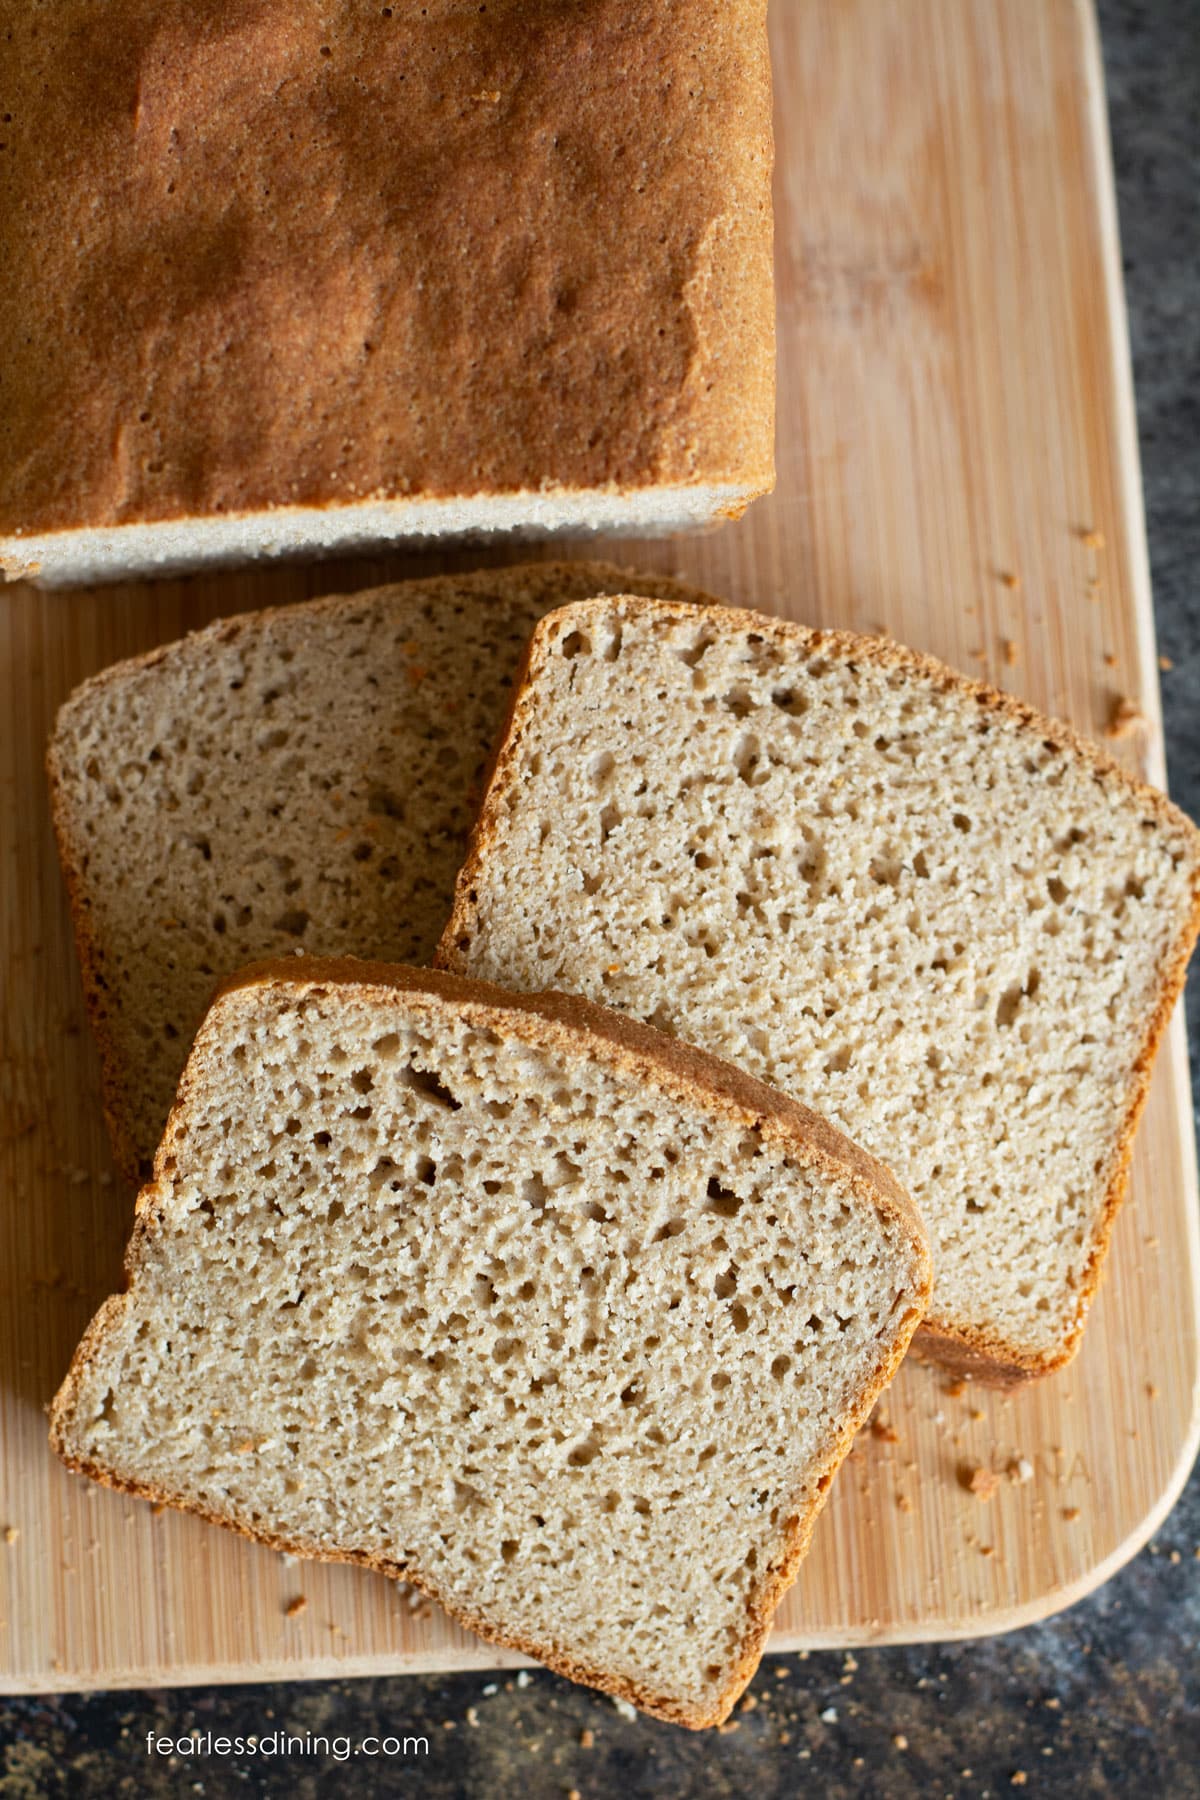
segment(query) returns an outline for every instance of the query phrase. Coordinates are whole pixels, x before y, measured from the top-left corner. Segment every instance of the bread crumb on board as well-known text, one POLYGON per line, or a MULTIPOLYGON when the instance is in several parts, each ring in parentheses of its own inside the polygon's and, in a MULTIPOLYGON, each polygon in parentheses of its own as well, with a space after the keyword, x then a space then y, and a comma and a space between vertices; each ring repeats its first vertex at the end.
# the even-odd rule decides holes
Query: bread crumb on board
POLYGON ((1104 729, 1104 735, 1109 738, 1120 739, 1128 736, 1146 722, 1142 711, 1132 699, 1127 696, 1119 696, 1113 701, 1109 720, 1104 729))
POLYGON ((1012 592, 1020 591, 1022 584, 1021 577, 1016 572, 1009 570, 999 571, 999 580, 1004 587, 1012 592))
POLYGON ((6 1525, 3 1533, 5 1545, 13 1546, 19 1539, 20 1535, 19 1527, 13 1524, 6 1525))
POLYGON ((1065 1522, 1072 1523, 1078 1520, 1081 1515, 1081 1509, 1077 1506, 1073 1506, 1062 1509, 1062 1516, 1065 1522))
POLYGON ((290 1620, 300 1617, 307 1610, 308 1604, 307 1597, 302 1594, 294 1597, 287 1605, 285 1609, 285 1617, 290 1620))
POLYGON ((960 1484, 978 1499, 984 1501, 991 1500, 999 1485, 999 1478, 994 1471, 983 1465, 971 1466, 967 1465, 960 1469, 959 1478, 960 1484))
POLYGON ((1025 1456, 1020 1456, 1011 1460, 1006 1471, 1010 1480, 1019 1485, 1029 1482, 1034 1477, 1034 1466, 1025 1456))
POLYGON ((886 1443, 894 1444, 901 1440, 898 1432, 885 1414, 877 1414, 870 1420, 870 1431, 873 1438, 886 1443))
POLYGON ((1005 638, 1002 643, 1003 654, 1005 665, 1014 666, 1020 661, 1020 647, 1016 640, 1009 638, 1005 638))
POLYGON ((1085 547, 1098 550, 1106 547, 1106 539, 1103 531, 1094 527, 1085 527, 1080 530, 1079 535, 1081 541, 1085 547))

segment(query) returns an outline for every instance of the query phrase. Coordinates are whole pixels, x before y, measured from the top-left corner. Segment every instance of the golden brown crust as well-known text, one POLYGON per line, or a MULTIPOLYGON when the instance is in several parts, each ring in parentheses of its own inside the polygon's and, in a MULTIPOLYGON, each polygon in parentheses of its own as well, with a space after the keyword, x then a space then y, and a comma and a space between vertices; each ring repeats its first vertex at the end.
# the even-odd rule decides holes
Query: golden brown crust
POLYGON ((227 1003, 256 990, 273 988, 298 999, 344 985, 375 1001, 397 994, 477 1017, 479 1025, 496 1029, 518 1014, 523 1035, 553 1047, 601 1051, 624 1071, 689 1103, 698 1102, 749 1130, 755 1130, 806 1165, 844 1182, 855 1201, 902 1225, 918 1262, 907 1311, 894 1329, 893 1344, 848 1410, 842 1429, 826 1450, 809 1507, 785 1523, 783 1552, 776 1568, 765 1572, 750 1608, 738 1659, 719 1698, 708 1709, 692 1708, 575 1659, 555 1646, 499 1630, 419 1574, 369 1552, 332 1550, 258 1531, 152 1484, 127 1480, 70 1450, 66 1430, 85 1368, 130 1300, 129 1292, 108 1298, 89 1326, 50 1409, 50 1444, 70 1469, 112 1487, 192 1513, 276 1549, 324 1561, 355 1563, 418 1587, 479 1636, 545 1663, 556 1672, 631 1702, 652 1715, 698 1730, 725 1719, 759 1662, 775 1608, 796 1574, 835 1473, 875 1401, 899 1366, 930 1297, 933 1271, 925 1232, 911 1201, 888 1171, 807 1109, 728 1064, 589 1002, 562 994, 517 995, 465 977, 343 958, 265 959, 223 982, 196 1041, 155 1164, 154 1178, 140 1193, 125 1265, 128 1286, 135 1284, 143 1251, 157 1224, 157 1205, 176 1153, 175 1128, 185 1126, 193 1089, 201 1086, 207 1056, 220 1053, 222 1013, 227 1003))
POLYGON ((198 9, 190 0, 61 0, 51 9, 28 2, 11 7, 0 261, 23 274, 0 298, 0 534, 19 563, 21 537, 65 529, 420 498, 732 484, 747 497, 773 484, 774 318, 771 267, 771 106, 764 0, 398 0, 390 7, 296 7, 281 0, 198 9))
POLYGON ((1031 1357, 983 1333, 926 1317, 918 1328, 910 1350, 918 1361, 935 1363, 954 1375, 970 1378, 1000 1390, 1011 1390, 1056 1371, 1074 1354, 1078 1333, 1071 1339, 1071 1349, 1051 1359, 1031 1357))
MULTIPOLYGON (((1164 794, 1137 779, 1090 740, 1018 699, 892 640, 833 630, 815 630, 773 616, 718 605, 710 609, 713 623, 728 632, 754 631, 799 654, 816 654, 843 661, 864 660, 920 678, 937 690, 962 696, 1015 725, 1036 732, 1045 743, 1078 759, 1099 783, 1121 789, 1161 829, 1181 834, 1192 852, 1192 907, 1161 970, 1159 987, 1136 1062, 1072 1326, 1053 1356, 1040 1355, 987 1333, 932 1318, 923 1322, 917 1348, 958 1372, 1004 1388, 1058 1371, 1076 1354, 1128 1179, 1135 1134, 1147 1096, 1154 1057, 1185 980, 1189 960, 1200 929, 1200 831, 1164 794)), ((663 619, 678 619, 693 611, 670 601, 629 595, 573 603, 545 616, 535 629, 514 682, 505 730, 494 754, 488 784, 457 885, 454 906, 434 959, 435 967, 457 968, 476 927, 475 889, 489 854, 500 836, 502 791, 517 761, 534 704, 533 688, 553 642, 577 625, 614 607, 632 607, 663 619)))
POLYGON ((599 589, 636 578, 654 594, 677 596, 688 604, 717 604, 713 597, 666 578, 596 560, 526 563, 416 580, 353 593, 322 596, 285 607, 268 608, 217 619, 192 635, 107 667, 77 686, 60 708, 45 759, 53 827, 71 915, 88 1019, 99 1048, 102 1105, 116 1165, 123 1178, 136 1188, 151 1173, 138 1148, 130 1089, 130 1073, 109 1024, 103 943, 93 927, 90 895, 85 872, 87 850, 80 822, 72 817, 70 803, 71 771, 62 757, 63 717, 107 687, 123 684, 138 674, 172 659, 184 646, 262 632, 277 620, 318 620, 378 603, 383 594, 419 600, 477 596, 482 606, 514 603, 533 591, 539 595, 559 582, 576 584, 583 575, 599 589))

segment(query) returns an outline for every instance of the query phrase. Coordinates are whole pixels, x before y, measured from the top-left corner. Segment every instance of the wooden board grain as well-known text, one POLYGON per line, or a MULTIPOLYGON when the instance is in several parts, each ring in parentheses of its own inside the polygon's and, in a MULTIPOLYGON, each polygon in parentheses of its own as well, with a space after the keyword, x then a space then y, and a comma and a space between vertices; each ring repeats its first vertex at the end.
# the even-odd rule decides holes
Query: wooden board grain
MULTIPOLYGON (((1065 0, 775 0, 773 27, 778 104, 779 490, 738 524, 709 537, 614 549, 618 558, 679 572, 723 594, 816 623, 886 630, 1100 734, 1119 696, 1135 699, 1145 720, 1116 749, 1150 778, 1162 780, 1156 664, 1100 64, 1090 10, 1065 0)), ((117 1279, 132 1197, 112 1180, 66 915, 50 835, 40 757, 55 706, 82 675, 223 613, 381 580, 419 566, 399 558, 59 596, 17 588, 0 595, 0 1032, 0 1523, 17 1534, 0 1545, 0 1686, 32 1690, 499 1665, 511 1661, 368 1573, 300 1564, 66 1476, 47 1452, 43 1409, 92 1310, 117 1279), (308 1608, 289 1622, 286 1603, 303 1592, 308 1608)), ((1161 1056, 1108 1271, 1079 1360, 1062 1376, 1014 1398, 955 1390, 943 1374, 907 1364, 888 1401, 896 1441, 866 1436, 839 1480, 800 1581, 778 1616, 777 1647, 965 1636, 1043 1617, 1094 1586, 1149 1535, 1182 1484, 1200 1432, 1196 1177, 1180 1019, 1161 1056), (1003 1476, 995 1499, 980 1503, 958 1484, 961 1465, 988 1465, 1003 1476), (1022 1458, 1032 1473, 1018 1484, 1003 1473, 1022 1458)))

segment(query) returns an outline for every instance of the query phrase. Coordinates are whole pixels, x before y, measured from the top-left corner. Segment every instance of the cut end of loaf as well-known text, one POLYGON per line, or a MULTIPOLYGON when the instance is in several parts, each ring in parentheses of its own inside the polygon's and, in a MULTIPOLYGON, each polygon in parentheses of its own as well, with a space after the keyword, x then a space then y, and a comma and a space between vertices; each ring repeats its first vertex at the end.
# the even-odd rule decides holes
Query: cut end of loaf
POLYGON ((199 1035, 129 1250, 129 1292, 105 1303, 52 1408, 52 1443, 72 1468, 306 1555, 359 1562, 422 1587, 472 1628, 659 1715, 693 1727, 719 1722, 754 1669, 775 1603, 793 1576, 836 1466, 907 1345, 929 1295, 928 1248, 904 1198, 875 1190, 828 1146, 812 1146, 786 1103, 705 1059, 569 1001, 523 1002, 451 977, 313 962, 291 980, 269 967, 223 992, 199 1035))
POLYGON ((381 499, 329 507, 282 507, 259 513, 172 518, 0 539, 0 567, 11 580, 28 579, 43 588, 92 585, 267 561, 414 549, 611 535, 663 536, 733 520, 774 484, 768 471, 757 482, 570 491, 560 489, 456 498, 381 499))
POLYGON ((987 1377, 1010 1383, 1063 1365, 1077 1345, 1127 1174, 1129 1150, 1157 1046, 1200 924, 1200 836, 1179 811, 1068 730, 1005 696, 897 645, 719 608, 702 614, 627 596, 568 607, 540 624, 438 956, 443 965, 518 988, 568 987, 702 1045, 810 1104, 892 1166, 919 1206, 935 1240, 937 1332, 926 1340, 987 1377))

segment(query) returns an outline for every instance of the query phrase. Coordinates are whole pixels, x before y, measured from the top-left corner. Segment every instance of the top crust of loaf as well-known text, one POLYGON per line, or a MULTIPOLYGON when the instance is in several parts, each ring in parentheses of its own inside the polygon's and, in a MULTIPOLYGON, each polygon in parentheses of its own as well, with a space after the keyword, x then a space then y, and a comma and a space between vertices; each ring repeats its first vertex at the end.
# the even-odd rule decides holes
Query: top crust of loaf
MULTIPOLYGON (((828 1180, 845 1203, 869 1209, 893 1226, 913 1258, 902 1289, 906 1304, 870 1382, 855 1397, 813 1476, 814 1498, 804 1515, 787 1521, 783 1554, 755 1597, 737 1658, 712 1702, 700 1710, 670 1696, 643 1691, 619 1674, 569 1659, 545 1644, 506 1632, 474 1614, 411 1569, 395 1566, 361 1550, 331 1549, 245 1530, 273 1547, 327 1560, 357 1562, 424 1587, 468 1627, 672 1721, 698 1729, 723 1719, 756 1666, 775 1606, 794 1578, 834 1473, 874 1401, 895 1372, 929 1296, 932 1274, 926 1235, 912 1203, 888 1171, 805 1108, 720 1061, 588 1002, 557 994, 520 996, 466 978, 352 959, 283 958, 264 961, 223 983, 197 1039, 150 1182, 141 1192, 125 1266, 132 1292, 109 1299, 91 1323, 51 1409, 51 1444, 72 1470, 142 1497, 180 1505, 179 1494, 120 1475, 80 1447, 80 1393, 134 1298, 142 1263, 149 1261, 191 1109, 203 1100, 206 1077, 227 1046, 223 1023, 235 1003, 265 989, 296 1005, 342 987, 369 1006, 416 998, 435 1021, 440 1016, 549 1049, 579 1052, 630 1077, 636 1088, 668 1094, 685 1108, 698 1108, 757 1134, 802 1167, 828 1180)), ((189 1505, 217 1523, 230 1524, 230 1518, 189 1505)))
MULTIPOLYGON (((1017 699, 891 640, 832 630, 816 630, 750 610, 711 608, 711 626, 724 635, 755 634, 798 656, 874 665, 899 672, 934 691, 962 697, 1080 763, 1103 789, 1130 805, 1180 845, 1192 900, 1159 970, 1158 988, 1145 1017, 1142 1042, 1123 1101, 1122 1124, 1088 1259, 1082 1275, 1076 1319, 1054 1350, 1036 1353, 992 1333, 937 1315, 937 1295, 916 1344, 956 1370, 1000 1386, 1014 1386, 1062 1367, 1074 1355, 1100 1275, 1114 1220, 1127 1186, 1135 1132, 1147 1096, 1154 1057, 1185 978, 1188 961, 1200 929, 1200 831, 1164 794, 1135 778, 1089 740, 1017 699)), ((478 927, 477 889, 487 883, 490 860, 504 842, 507 808, 525 734, 536 720, 538 678, 556 647, 568 634, 626 614, 664 626, 686 617, 685 609, 665 600, 628 595, 574 603, 546 616, 535 629, 514 686, 507 729, 497 746, 489 783, 458 882, 454 908, 439 946, 434 966, 462 970, 471 968, 471 946, 478 927)))
POLYGON ((0 537, 301 507, 338 508, 369 500, 732 485, 747 499, 773 485, 774 332, 771 263, 771 97, 764 0, 437 0, 424 5, 197 7, 188 0, 60 0, 53 8, 21 0, 6 9, 10 43, 0 260, 23 275, 0 295, 0 537))

